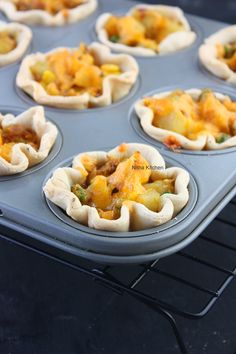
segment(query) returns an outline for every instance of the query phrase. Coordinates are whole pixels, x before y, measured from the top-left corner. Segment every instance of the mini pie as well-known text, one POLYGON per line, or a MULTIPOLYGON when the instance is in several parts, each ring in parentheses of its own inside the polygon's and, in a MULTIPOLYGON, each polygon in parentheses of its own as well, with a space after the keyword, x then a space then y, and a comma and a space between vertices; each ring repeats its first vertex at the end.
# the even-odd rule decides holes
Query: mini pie
POLYGON ((117 101, 127 95, 136 81, 139 71, 137 62, 131 56, 123 54, 111 54, 110 49, 98 43, 93 43, 89 46, 81 44, 79 48, 57 48, 45 54, 39 53, 29 55, 23 61, 18 74, 16 82, 19 87, 32 96, 35 101, 39 103, 61 108, 70 108, 81 109, 105 106, 117 101))
POLYGON ((10 24, 0 21, 0 68, 4 66, 8 65, 20 59, 26 51, 30 43, 32 38, 32 34, 31 30, 27 27, 23 25, 15 23, 10 23, 10 24))
POLYGON ((144 4, 133 7, 125 16, 116 16, 109 13, 102 14, 98 19, 96 25, 96 31, 100 41, 114 50, 120 51, 135 55, 146 56, 154 56, 158 54, 164 54, 176 51, 192 44, 195 40, 196 34, 192 32, 190 26, 181 9, 177 7, 158 5, 149 5, 144 4))
POLYGON ((78 154, 74 159, 71 167, 58 168, 47 182, 44 188, 44 193, 49 200, 64 210, 74 220, 91 228, 109 231, 127 231, 147 229, 163 224, 172 219, 187 204, 189 197, 188 185, 189 181, 189 174, 181 168, 173 167, 166 169, 164 160, 156 149, 146 144, 122 144, 109 152, 99 151, 78 154))
POLYGON ((16 117, 11 114, 7 114, 4 116, 0 114, 0 176, 16 174, 22 172, 35 165, 43 161, 48 155, 57 137, 57 129, 54 124, 45 121, 44 109, 38 106, 37 107, 33 107, 16 117))
POLYGON ((96 9, 97 5, 97 0, 58 0, 54 1, 50 0, 0 0, 0 11, 4 12, 5 14, 10 20, 32 25, 37 25, 35 24, 50 26, 61 26, 67 23, 77 22, 81 20, 89 15, 96 9))
POLYGON ((217 32, 206 39, 204 44, 199 48, 199 56, 200 60, 205 67, 213 74, 227 81, 232 84, 236 85, 236 25, 232 25, 217 32))
POLYGON ((140 120, 141 125, 144 131, 150 136, 171 148, 183 148, 191 150, 217 150, 236 146, 236 102, 232 102, 229 97, 212 91, 208 89, 203 90, 195 89, 183 91, 179 90, 168 92, 160 93, 150 97, 143 98, 136 103, 135 110, 140 120))

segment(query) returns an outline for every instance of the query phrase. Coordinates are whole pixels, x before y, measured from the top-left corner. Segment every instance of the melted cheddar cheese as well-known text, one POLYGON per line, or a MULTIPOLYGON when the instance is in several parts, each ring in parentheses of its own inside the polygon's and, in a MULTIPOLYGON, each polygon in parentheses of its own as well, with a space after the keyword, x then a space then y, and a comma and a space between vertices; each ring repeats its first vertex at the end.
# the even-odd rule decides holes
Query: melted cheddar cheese
POLYGON ((45 61, 36 62, 31 68, 31 72, 35 80, 41 84, 49 95, 56 96, 76 96, 87 93, 95 97, 102 95, 103 83, 103 79, 110 75, 117 75, 121 74, 121 70, 119 66, 109 63, 102 65, 97 65, 95 59, 84 44, 80 44, 80 48, 73 52, 66 49, 47 55, 45 61))
POLYGON ((13 34, 6 31, 2 31, 1 33, 0 31, 0 55, 2 55, 6 54, 10 52, 16 48, 17 44, 16 36, 13 34))
POLYGON ((37 150, 38 150, 40 142, 38 137, 36 133, 30 129, 27 129, 19 125, 12 125, 7 127, 3 128, 0 127, 0 156, 8 162, 11 162, 12 150, 15 144, 20 143, 30 144, 31 146, 37 150))
POLYGON ((181 91, 174 91, 171 94, 164 98, 144 98, 144 105, 152 110, 154 114, 154 118, 152 124, 156 127, 178 133, 192 140, 197 139, 201 135, 212 135, 216 138, 217 142, 222 142, 234 134, 234 124, 236 117, 236 104, 229 99, 228 99, 223 102, 219 101, 211 90, 203 90, 203 91, 198 100, 194 100, 188 93, 181 91))
POLYGON ((101 166, 97 166, 94 160, 88 155, 84 155, 82 162, 87 172, 86 174, 85 181, 83 185, 76 184, 72 186, 71 190, 79 199, 83 205, 88 205, 94 207, 98 210, 100 217, 111 220, 116 219, 120 217, 120 210, 123 204, 127 201, 134 201, 143 204, 149 209, 155 212, 160 211, 160 196, 165 193, 174 193, 174 179, 161 179, 153 181, 151 178, 151 170, 149 165, 140 152, 136 151, 131 157, 124 159, 120 159, 108 158, 107 162, 101 166))
POLYGON ((227 65, 228 65, 229 68, 235 72, 236 72, 236 43, 230 43, 226 45, 218 44, 216 46, 218 59, 219 59, 227 65))
POLYGON ((34 0, 14 0, 14 2, 18 11, 40 10, 44 10, 53 15, 55 15, 60 12, 63 12, 64 16, 68 15, 66 10, 71 10, 85 2, 83 0, 34 0))
POLYGON ((121 43, 125 45, 133 47, 138 46, 154 50, 154 51, 158 52, 159 43, 169 35, 175 32, 184 30, 183 25, 177 20, 161 13, 155 10, 147 9, 135 9, 131 15, 122 17, 110 16, 105 25, 105 29, 108 34, 109 40, 115 43, 121 43))

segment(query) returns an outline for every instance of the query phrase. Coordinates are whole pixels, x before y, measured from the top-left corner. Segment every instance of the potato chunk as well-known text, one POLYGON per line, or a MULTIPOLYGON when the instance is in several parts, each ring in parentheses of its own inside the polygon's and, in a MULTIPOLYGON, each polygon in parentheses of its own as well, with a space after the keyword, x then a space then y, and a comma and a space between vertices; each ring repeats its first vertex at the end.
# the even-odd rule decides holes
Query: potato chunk
POLYGON ((196 108, 194 102, 189 95, 178 91, 173 93, 169 96, 165 98, 159 99, 146 99, 144 102, 145 105, 151 108, 154 112, 154 116, 153 125, 162 129, 170 130, 183 135, 186 136, 191 132, 191 133, 199 131, 201 128, 198 123, 193 120, 196 115, 196 108))
POLYGON ((130 16, 126 16, 120 18, 117 25, 118 33, 121 42, 124 44, 132 46, 136 46, 139 42, 139 41, 143 39, 145 33, 145 29, 142 24, 141 24, 132 17, 130 16))
POLYGON ((160 194, 154 189, 149 189, 144 192, 144 193, 137 196, 136 201, 136 202, 140 203, 144 205, 150 210, 154 212, 158 212, 160 208, 160 194))
POLYGON ((88 189, 89 192, 91 197, 90 198, 93 205, 97 208, 105 210, 112 204, 112 200, 111 189, 109 185, 108 184, 106 177, 102 176, 96 176, 92 181, 88 189))
POLYGON ((95 66, 84 66, 80 68, 80 69, 76 74, 74 82, 79 87, 87 88, 94 87, 101 87, 102 83, 102 81, 101 72, 99 68, 95 66))
POLYGON ((109 183, 115 188, 119 191, 119 197, 130 200, 135 200, 136 196, 144 192, 145 190, 142 184, 147 183, 150 177, 151 172, 148 168, 148 164, 146 160, 142 156, 139 152, 136 152, 128 159, 122 162, 118 165, 116 170, 109 178, 109 183))
POLYGON ((14 34, 9 33, 5 31, 1 32, 0 33, 0 55, 6 54, 10 52, 17 47, 17 42, 14 34))
POLYGON ((207 92, 203 92, 202 96, 201 96, 199 105, 200 113, 204 120, 215 125, 219 128, 221 132, 228 133, 230 133, 229 123, 231 114, 230 113, 224 105, 224 104, 219 101, 211 91, 205 91, 207 92))
POLYGON ((149 190, 149 189, 153 189, 159 193, 161 195, 167 193, 174 193, 174 180, 172 179, 165 179, 161 180, 158 180, 152 183, 145 184, 144 187, 149 190))

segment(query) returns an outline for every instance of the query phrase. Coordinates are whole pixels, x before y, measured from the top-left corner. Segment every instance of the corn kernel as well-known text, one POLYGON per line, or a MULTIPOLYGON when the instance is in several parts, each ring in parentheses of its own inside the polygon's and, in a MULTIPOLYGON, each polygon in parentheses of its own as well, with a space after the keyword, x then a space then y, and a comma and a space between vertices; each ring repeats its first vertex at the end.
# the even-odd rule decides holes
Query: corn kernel
POLYGON ((105 64, 101 66, 101 69, 104 75, 109 75, 113 74, 117 75, 121 73, 121 71, 118 65, 112 64, 105 64))
POLYGON ((47 85, 51 83, 56 79, 55 75, 52 71, 48 70, 44 71, 44 72, 42 76, 42 79, 43 83, 47 85))

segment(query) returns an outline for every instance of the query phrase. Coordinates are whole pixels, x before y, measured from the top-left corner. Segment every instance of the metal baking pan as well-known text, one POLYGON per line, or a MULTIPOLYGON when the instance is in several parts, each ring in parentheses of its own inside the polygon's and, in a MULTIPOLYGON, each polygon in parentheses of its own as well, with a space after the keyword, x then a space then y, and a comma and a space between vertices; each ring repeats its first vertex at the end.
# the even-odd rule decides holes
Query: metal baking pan
POLYGON ((18 243, 22 244, 22 243, 35 249, 45 251, 49 254, 61 257, 64 259, 71 259, 73 255, 78 258, 73 258, 73 264, 81 264, 81 257, 94 262, 111 265, 122 264, 139 264, 163 258, 177 252, 186 247, 198 237, 199 235, 230 201, 236 193, 236 187, 234 187, 207 216, 201 224, 189 235, 182 241, 172 246, 153 253, 147 253, 142 255, 126 256, 113 256, 96 253, 91 252, 87 250, 79 248, 68 243, 57 240, 57 242, 51 237, 29 228, 11 221, 2 219, 1 225, 4 227, 4 234, 13 239, 18 243))
MULTIPOLYGON (((174 253, 198 236, 204 227, 212 220, 212 216, 223 208, 236 183, 236 148, 228 149, 218 152, 192 152, 183 150, 179 153, 170 151, 143 132, 133 111, 133 105, 137 99, 148 93, 178 88, 207 87, 229 95, 236 101, 235 89, 221 80, 215 78, 202 69, 198 61, 198 48, 205 37, 225 26, 225 24, 192 16, 187 17, 198 38, 191 47, 169 55, 151 58, 137 58, 140 68, 140 76, 138 82, 126 98, 108 107, 82 111, 67 110, 45 107, 47 118, 57 124, 61 133, 54 148, 46 162, 18 176, 0 178, 0 206, 1 212, 0 223, 24 233, 23 237, 41 238, 56 248, 64 247, 68 252, 75 253, 75 249, 79 255, 96 261, 122 263, 137 263, 174 253), (75 223, 58 208, 45 200, 42 194, 42 186, 57 166, 69 165, 74 155, 81 152, 95 150, 107 150, 123 142, 148 143, 157 147, 169 165, 183 166, 191 175, 189 204, 175 219, 157 228, 138 232, 122 233, 100 232, 75 223)), ((75 47, 82 41, 89 43, 96 39, 94 23, 99 13, 110 11, 124 14, 135 3, 127 1, 100 1, 97 12, 80 23, 59 28, 32 27, 35 36, 30 51, 47 51, 59 46, 75 47)), ((19 64, 0 69, 0 112, 20 113, 36 103, 31 98, 16 88, 15 79, 19 64)))

